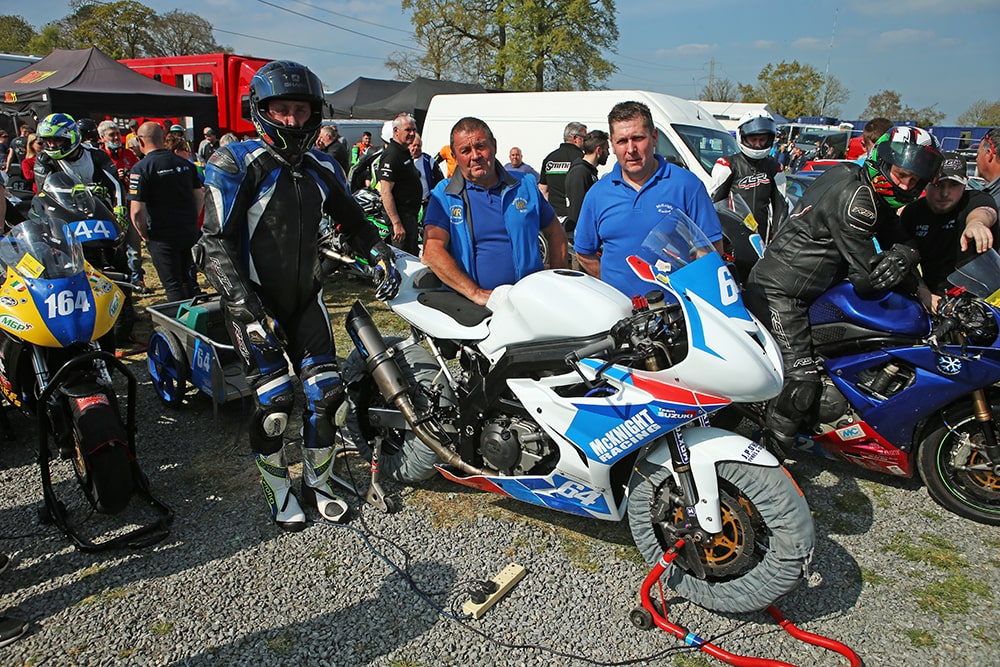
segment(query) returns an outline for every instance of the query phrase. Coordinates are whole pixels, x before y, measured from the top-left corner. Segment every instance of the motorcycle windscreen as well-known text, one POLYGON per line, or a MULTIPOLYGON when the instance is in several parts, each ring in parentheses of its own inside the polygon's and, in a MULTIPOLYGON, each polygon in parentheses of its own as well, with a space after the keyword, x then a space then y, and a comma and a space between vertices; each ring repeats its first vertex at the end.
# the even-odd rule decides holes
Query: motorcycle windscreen
POLYGON ((948 281, 953 285, 964 288, 996 307, 1000 307, 1000 254, 995 250, 991 248, 985 252, 977 255, 970 261, 959 267, 948 277, 948 281))

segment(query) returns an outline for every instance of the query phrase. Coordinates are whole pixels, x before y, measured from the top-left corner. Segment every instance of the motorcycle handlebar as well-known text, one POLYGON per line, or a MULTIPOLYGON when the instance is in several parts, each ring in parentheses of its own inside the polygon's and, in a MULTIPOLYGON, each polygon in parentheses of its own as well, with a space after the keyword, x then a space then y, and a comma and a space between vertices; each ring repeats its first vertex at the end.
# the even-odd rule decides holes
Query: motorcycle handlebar
POLYGON ((615 342, 612 336, 609 335, 593 343, 584 346, 572 352, 564 359, 569 366, 584 358, 590 357, 615 348, 615 342))

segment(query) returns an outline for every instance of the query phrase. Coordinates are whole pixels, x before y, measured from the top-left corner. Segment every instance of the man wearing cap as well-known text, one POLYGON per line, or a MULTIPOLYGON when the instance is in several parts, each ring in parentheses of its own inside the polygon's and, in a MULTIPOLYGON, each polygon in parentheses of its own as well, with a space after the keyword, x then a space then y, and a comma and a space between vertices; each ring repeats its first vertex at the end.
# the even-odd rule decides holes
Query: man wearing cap
POLYGON ((968 182, 966 160, 957 153, 945 151, 941 172, 937 179, 927 185, 925 196, 905 207, 901 215, 901 222, 906 232, 912 235, 921 257, 920 266, 923 282, 919 289, 922 300, 933 309, 949 287, 947 278, 955 269, 991 247, 998 247, 996 235, 991 230, 997 219, 997 205, 987 193, 965 188, 968 182))
POLYGON ((203 164, 207 164, 209 159, 218 148, 220 144, 215 131, 212 127, 206 127, 203 132, 204 138, 200 143, 198 149, 198 155, 199 159, 203 164))

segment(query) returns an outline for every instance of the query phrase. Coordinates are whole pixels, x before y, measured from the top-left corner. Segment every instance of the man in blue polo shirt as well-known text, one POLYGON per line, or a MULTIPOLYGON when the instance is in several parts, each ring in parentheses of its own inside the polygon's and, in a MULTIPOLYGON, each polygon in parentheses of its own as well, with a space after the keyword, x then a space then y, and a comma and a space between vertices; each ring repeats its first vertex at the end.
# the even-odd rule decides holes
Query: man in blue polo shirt
POLYGON ((627 257, 638 252, 643 241, 660 219, 659 211, 669 205, 686 213, 706 234, 718 250, 722 250, 722 235, 719 221, 705 186, 694 174, 665 160, 654 152, 658 137, 648 106, 638 102, 623 102, 614 106, 608 116, 612 149, 618 162, 611 172, 594 184, 585 197, 576 229, 574 247, 581 266, 590 275, 597 277, 629 296, 646 294, 651 286, 635 275, 627 264, 627 257))
POLYGON ((450 179, 440 182, 431 193, 425 217, 423 260, 445 284, 481 306, 486 304, 495 286, 514 283, 528 274, 544 269, 537 240, 540 232, 548 242, 550 268, 565 268, 567 261, 567 242, 562 226, 556 222, 554 210, 541 195, 534 176, 508 173, 495 160, 497 146, 495 138, 486 123, 478 118, 466 117, 457 122, 451 131, 450 146, 456 160, 456 171, 450 179))

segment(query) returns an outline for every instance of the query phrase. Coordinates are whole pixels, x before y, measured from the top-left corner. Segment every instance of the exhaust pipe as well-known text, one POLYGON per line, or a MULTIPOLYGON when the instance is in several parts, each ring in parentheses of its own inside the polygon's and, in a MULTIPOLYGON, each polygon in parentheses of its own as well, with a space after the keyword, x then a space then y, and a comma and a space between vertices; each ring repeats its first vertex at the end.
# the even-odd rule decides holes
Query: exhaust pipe
POLYGON ((420 420, 408 393, 409 386, 366 308, 357 300, 348 314, 345 326, 355 346, 366 361, 366 367, 387 403, 395 405, 419 439, 433 451, 443 463, 456 467, 468 475, 488 475, 487 471, 471 466, 445 444, 448 438, 441 427, 433 420, 420 420))

